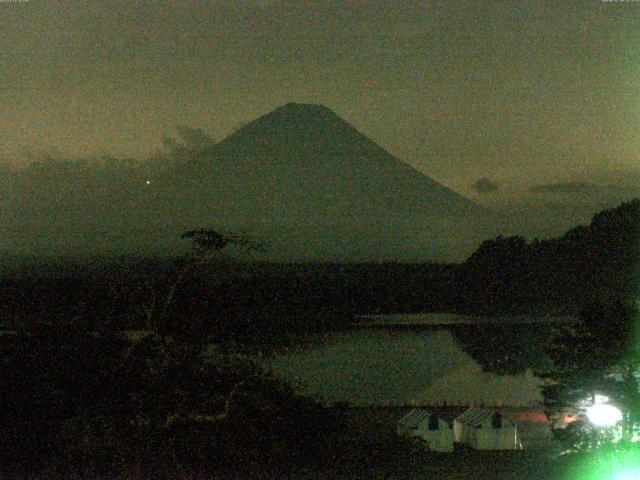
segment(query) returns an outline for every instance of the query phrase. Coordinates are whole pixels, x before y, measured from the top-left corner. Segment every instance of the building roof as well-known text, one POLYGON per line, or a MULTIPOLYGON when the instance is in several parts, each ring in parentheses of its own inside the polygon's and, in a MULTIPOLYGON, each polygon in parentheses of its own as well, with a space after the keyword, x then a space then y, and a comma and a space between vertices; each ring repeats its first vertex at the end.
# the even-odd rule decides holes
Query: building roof
POLYGON ((477 407, 474 407, 469 409, 456 418, 455 420, 461 423, 474 427, 479 427, 485 420, 493 418, 494 414, 499 413, 492 409, 481 408, 477 407))
POLYGON ((433 413, 429 411, 424 409, 413 409, 399 420, 398 423, 409 428, 413 429, 417 428, 419 424, 428 419, 433 413))

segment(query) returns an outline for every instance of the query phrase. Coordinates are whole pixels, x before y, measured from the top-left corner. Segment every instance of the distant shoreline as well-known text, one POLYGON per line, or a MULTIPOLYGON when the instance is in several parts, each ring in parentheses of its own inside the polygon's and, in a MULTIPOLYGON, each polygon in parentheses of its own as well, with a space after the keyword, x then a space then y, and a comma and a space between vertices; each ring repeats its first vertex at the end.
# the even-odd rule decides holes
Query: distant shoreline
POLYGON ((413 313, 411 314, 381 314, 357 315, 351 326, 370 327, 381 326, 385 327, 402 326, 432 326, 496 324, 500 325, 511 324, 546 324, 569 323, 575 322, 577 318, 572 316, 550 315, 527 315, 523 314, 511 315, 472 315, 448 313, 413 313))

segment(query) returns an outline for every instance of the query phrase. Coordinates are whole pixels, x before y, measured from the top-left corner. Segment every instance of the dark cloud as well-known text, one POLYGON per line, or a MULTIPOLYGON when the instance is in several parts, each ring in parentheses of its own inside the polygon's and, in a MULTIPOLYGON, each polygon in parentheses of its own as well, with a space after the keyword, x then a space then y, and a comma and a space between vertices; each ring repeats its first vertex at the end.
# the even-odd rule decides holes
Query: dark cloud
POLYGON ((477 192, 483 194, 491 193, 499 190, 500 186, 499 184, 491 181, 488 178, 484 177, 473 183, 472 188, 477 192))
POLYGON ((185 125, 181 125, 177 127, 178 139, 171 137, 164 137, 162 142, 165 150, 170 158, 178 159, 193 158, 198 156, 208 148, 212 146, 216 143, 213 138, 206 133, 200 128, 192 128, 185 125))
POLYGON ((602 186, 587 182, 574 181, 574 182, 553 183, 547 184, 539 184, 534 186, 529 189, 530 193, 540 194, 549 193, 572 194, 577 194, 592 193, 600 191, 606 188, 602 186))

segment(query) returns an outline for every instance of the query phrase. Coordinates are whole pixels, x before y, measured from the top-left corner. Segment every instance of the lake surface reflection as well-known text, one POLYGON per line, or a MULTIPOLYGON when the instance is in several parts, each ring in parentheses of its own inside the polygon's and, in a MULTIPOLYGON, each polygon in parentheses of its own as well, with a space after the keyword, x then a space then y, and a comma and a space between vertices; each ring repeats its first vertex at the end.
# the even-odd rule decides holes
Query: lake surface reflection
POLYGON ((422 329, 415 331, 408 329, 363 328, 324 335, 321 340, 299 350, 281 354, 270 360, 269 365, 276 374, 292 382, 299 392, 329 403, 345 401, 357 406, 434 405, 497 405, 520 406, 539 405, 543 400, 540 390, 543 381, 534 375, 530 369, 511 375, 502 375, 485 371, 463 348, 452 332, 447 329, 422 329))

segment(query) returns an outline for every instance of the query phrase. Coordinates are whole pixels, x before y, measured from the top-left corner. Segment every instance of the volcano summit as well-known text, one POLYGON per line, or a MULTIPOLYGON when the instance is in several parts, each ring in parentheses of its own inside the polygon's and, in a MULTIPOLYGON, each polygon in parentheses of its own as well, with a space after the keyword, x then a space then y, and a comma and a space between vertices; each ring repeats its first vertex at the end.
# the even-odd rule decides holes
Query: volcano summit
POLYGON ((191 157, 157 167, 152 178, 142 180, 135 175, 117 175, 100 179, 65 175, 55 178, 59 185, 43 185, 27 175, 13 196, 28 207, 18 221, 4 226, 9 238, 29 238, 31 251, 105 253, 159 254, 178 251, 180 233, 193 228, 213 228, 226 231, 241 231, 264 244, 269 258, 290 261, 412 261, 461 259, 475 248, 482 239, 493 234, 488 227, 495 223, 485 209, 432 179, 387 152, 325 106, 289 103, 247 124, 225 139, 198 152, 191 157), (32 195, 39 189, 65 191, 66 195, 32 195), (42 237, 30 234, 30 230, 49 233, 42 237))

